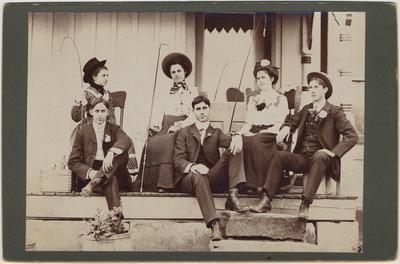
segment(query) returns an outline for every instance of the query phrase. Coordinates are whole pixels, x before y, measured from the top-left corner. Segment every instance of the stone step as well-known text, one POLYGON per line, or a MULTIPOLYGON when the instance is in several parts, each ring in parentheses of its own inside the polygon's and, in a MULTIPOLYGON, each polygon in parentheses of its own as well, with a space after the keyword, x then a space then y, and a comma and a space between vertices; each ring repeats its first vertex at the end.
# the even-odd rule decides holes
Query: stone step
POLYGON ((211 231, 205 226, 204 222, 195 220, 187 221, 165 220, 143 220, 127 221, 130 227, 130 237, 113 241, 103 242, 91 241, 85 238, 84 234, 89 230, 89 223, 82 221, 59 221, 27 220, 26 229, 27 238, 37 246, 30 250, 37 251, 129 251, 133 252, 142 251, 209 251, 209 247, 211 231))
POLYGON ((306 219, 291 215, 267 213, 254 213, 248 212, 244 213, 240 213, 229 211, 221 211, 221 230, 224 237, 250 237, 265 238, 285 240, 285 239, 300 240, 304 240, 306 231, 306 219))
POLYGON ((316 245, 297 241, 283 241, 261 240, 253 240, 225 239, 227 240, 215 241, 210 242, 210 251, 215 252, 231 251, 238 252, 319 252, 322 250, 316 245))
POLYGON ((327 222, 307 223, 304 241, 284 240, 286 241, 268 239, 259 237, 244 239, 230 238, 215 242, 209 240, 211 232, 205 225, 203 221, 193 220, 185 221, 179 220, 135 220, 127 221, 130 227, 130 237, 123 239, 104 243, 85 239, 83 235, 89 230, 89 223, 83 221, 47 220, 26 220, 26 241, 35 246, 26 250, 41 251, 129 251, 133 252, 142 251, 233 251, 287 252, 289 251, 304 252, 357 252, 359 246, 358 227, 358 222, 341 222, 337 223, 327 222))
MULTIPOLYGON (((194 219, 201 220, 202 216, 196 198, 186 194, 168 194, 160 195, 141 193, 143 194, 122 195, 122 203, 126 218, 131 219, 194 219)), ((87 198, 69 193, 62 194, 58 193, 49 195, 39 195, 35 194, 27 195, 26 214, 29 219, 79 219, 93 217, 98 209, 107 210, 105 198, 101 196, 95 196, 87 198)), ((354 221, 356 212, 355 197, 349 196, 337 196, 317 195, 309 211, 309 221, 354 221)), ((272 213, 296 215, 301 201, 301 195, 277 195, 272 202, 272 213)), ((227 195, 215 195, 214 198, 217 210, 223 210, 227 195)), ((240 195, 241 201, 246 204, 255 204, 259 200, 258 196, 240 195)))

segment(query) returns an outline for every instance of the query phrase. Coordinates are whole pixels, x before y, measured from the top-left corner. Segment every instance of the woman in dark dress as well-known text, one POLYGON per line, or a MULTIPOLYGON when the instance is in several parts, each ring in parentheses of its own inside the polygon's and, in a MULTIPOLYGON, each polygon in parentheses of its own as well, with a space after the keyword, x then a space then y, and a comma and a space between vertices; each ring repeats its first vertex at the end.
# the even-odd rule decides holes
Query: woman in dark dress
POLYGON ((264 183, 267 172, 272 156, 277 150, 276 140, 276 136, 288 112, 288 106, 286 97, 276 91, 273 86, 275 85, 279 77, 277 69, 271 65, 268 60, 264 59, 256 63, 253 73, 257 84, 257 90, 249 99, 246 116, 246 123, 239 132, 243 137, 243 158, 246 177, 248 187, 256 188, 261 187, 264 183))
POLYGON ((155 100, 157 109, 153 118, 147 145, 147 149, 144 150, 142 156, 139 177, 143 176, 143 189, 146 191, 156 191, 163 192, 171 190, 174 186, 173 152, 176 138, 176 133, 179 129, 187 126, 193 124, 195 120, 191 111, 191 103, 198 94, 197 88, 188 87, 185 80, 190 74, 192 70, 192 64, 189 58, 185 55, 181 53, 171 53, 164 58, 162 62, 162 68, 165 75, 173 80, 172 87, 167 90, 162 91, 161 95, 155 100), (146 153, 146 159, 144 163, 144 153, 146 153), (143 165, 145 166, 143 173, 143 165))

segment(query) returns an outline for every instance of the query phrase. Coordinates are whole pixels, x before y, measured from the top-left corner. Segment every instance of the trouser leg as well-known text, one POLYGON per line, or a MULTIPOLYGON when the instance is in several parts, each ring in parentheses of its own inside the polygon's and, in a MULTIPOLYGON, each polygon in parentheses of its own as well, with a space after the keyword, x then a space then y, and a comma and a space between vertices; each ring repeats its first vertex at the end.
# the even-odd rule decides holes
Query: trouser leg
POLYGON ((312 202, 321 182, 322 178, 325 174, 326 170, 330 164, 332 158, 326 153, 321 151, 317 151, 314 155, 309 158, 309 165, 308 180, 306 186, 304 186, 304 190, 303 195, 311 204, 312 202))
POLYGON ((294 172, 303 172, 307 170, 308 166, 308 159, 301 155, 296 153, 292 153, 284 151, 277 151, 272 158, 270 166, 268 170, 266 180, 264 184, 263 189, 267 191, 268 196, 272 199, 277 192, 280 186, 280 182, 283 176, 284 170, 290 170, 294 172))
POLYGON ((108 182, 104 185, 99 185, 93 188, 93 191, 99 193, 104 194, 106 199, 107 205, 109 210, 114 209, 112 208, 121 206, 121 202, 119 190, 118 181, 116 177, 112 176, 108 182))
POLYGON ((243 151, 240 152, 234 155, 230 155, 229 164, 229 189, 235 188, 245 184, 247 182, 246 179, 245 169, 244 168, 243 151))
POLYGON ((208 177, 206 175, 202 175, 197 173, 189 173, 182 178, 179 182, 177 186, 178 191, 194 194, 197 198, 199 206, 207 227, 210 227, 210 223, 215 219, 218 219, 212 194, 208 177))
POLYGON ((120 197, 118 183, 117 178, 114 176, 112 176, 104 187, 103 187, 107 203, 109 210, 114 209, 112 208, 117 207, 121 206, 121 202, 120 197))
POLYGON ((228 190, 229 184, 229 167, 231 156, 226 150, 216 164, 212 167, 210 169, 207 175, 210 187, 213 193, 218 193, 225 192, 228 190))

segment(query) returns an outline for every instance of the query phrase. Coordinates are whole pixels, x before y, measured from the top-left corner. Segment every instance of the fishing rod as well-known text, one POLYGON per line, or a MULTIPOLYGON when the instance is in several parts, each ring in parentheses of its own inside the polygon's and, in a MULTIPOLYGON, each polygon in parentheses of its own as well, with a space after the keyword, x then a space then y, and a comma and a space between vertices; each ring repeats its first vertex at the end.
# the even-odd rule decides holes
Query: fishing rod
MULTIPOLYGON (((157 58, 156 69, 155 75, 154 82, 152 97, 151 105, 150 116, 147 127, 146 132, 147 133, 149 131, 153 114, 153 109, 156 86, 157 86, 158 72, 160 56, 161 48, 163 46, 168 46, 168 44, 164 43, 160 43, 158 50, 158 54, 157 58)), ((144 175, 145 171, 146 161, 147 156, 148 140, 149 137, 147 136, 144 147, 143 161, 142 170, 141 181, 140 192, 144 191, 143 190, 144 175)))
MULTIPOLYGON (((238 90, 235 97, 234 105, 233 110, 231 116, 230 122, 229 129, 228 131, 231 133, 233 123, 233 119, 236 111, 237 101, 241 88, 243 78, 246 67, 248 60, 250 54, 253 47, 253 43, 250 43, 250 46, 248 50, 244 65, 242 71, 239 83, 238 90)), ((257 32, 258 29, 261 24, 262 21, 264 20, 264 26, 263 35, 265 38, 265 30, 267 18, 265 14, 263 16, 264 19, 261 19, 259 21, 254 31, 255 32, 257 32)))
POLYGON ((220 83, 222 79, 222 77, 224 73, 225 69, 228 64, 229 63, 225 62, 224 66, 219 79, 218 81, 216 90, 214 96, 213 100, 213 104, 215 103, 217 94, 220 86, 220 83))
MULTIPOLYGON (((80 55, 79 50, 76 43, 74 39, 69 36, 64 36, 66 37, 63 37, 60 47, 60 53, 61 53, 64 46, 65 40, 70 40, 72 43, 76 54, 78 59, 79 68, 80 78, 81 89, 83 90, 84 88, 83 83, 82 68, 81 59, 80 55)), ((81 120, 79 125, 79 129, 81 129, 84 117, 84 107, 82 103, 81 108, 81 114, 80 112, 81 117, 81 120)), ((71 139, 75 135, 75 131, 72 132, 71 139)), ((83 97, 81 101, 81 102, 83 101, 83 97)), ((84 95, 83 96, 84 98, 84 95)))

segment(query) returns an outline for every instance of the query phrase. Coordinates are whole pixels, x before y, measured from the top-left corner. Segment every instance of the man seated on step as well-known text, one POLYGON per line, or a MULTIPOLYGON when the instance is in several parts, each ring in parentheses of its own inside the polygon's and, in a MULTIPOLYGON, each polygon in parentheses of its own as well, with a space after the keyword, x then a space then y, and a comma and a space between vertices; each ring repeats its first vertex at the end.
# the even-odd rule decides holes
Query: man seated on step
POLYGON ((70 170, 88 184, 83 188, 81 194, 86 197, 90 196, 93 191, 104 193, 110 213, 110 220, 116 222, 115 226, 119 226, 123 217, 117 177, 122 177, 127 174, 126 167, 128 160, 128 150, 132 143, 131 139, 116 125, 106 121, 110 107, 110 103, 102 98, 95 98, 89 107, 89 111, 92 116, 91 122, 83 125, 77 132, 69 158, 68 165, 70 170))
POLYGON ((289 170, 298 173, 308 173, 308 180, 306 184, 303 188, 302 200, 299 210, 299 216, 307 218, 310 204, 313 202, 314 197, 324 175, 330 176, 337 181, 340 179, 340 159, 347 152, 357 143, 358 139, 357 133, 351 123, 347 120, 343 111, 340 107, 331 104, 326 100, 331 96, 333 89, 332 84, 329 78, 325 73, 317 72, 312 72, 307 75, 307 80, 309 85, 309 89, 313 102, 305 106, 291 118, 287 118, 276 138, 278 143, 282 142, 289 134, 297 129, 297 141, 293 153, 283 151, 279 151, 275 153, 272 159, 263 188, 262 197, 258 204, 250 207, 250 210, 258 213, 265 212, 271 209, 271 201, 279 189, 284 170, 289 170))
POLYGON ((205 96, 197 96, 192 103, 192 109, 197 122, 178 131, 174 153, 174 165, 176 170, 175 185, 175 191, 194 194, 197 198, 201 211, 207 227, 212 229, 211 240, 218 240, 222 239, 219 227, 219 222, 212 194, 212 192, 224 192, 228 190, 229 185, 234 186, 241 182, 245 181, 245 177, 243 169, 237 168, 240 164, 240 155, 234 155, 242 150, 242 138, 238 135, 231 137, 223 133, 220 129, 212 127, 209 122, 210 106, 210 102, 205 96), (219 148, 229 148, 220 156, 219 148))

